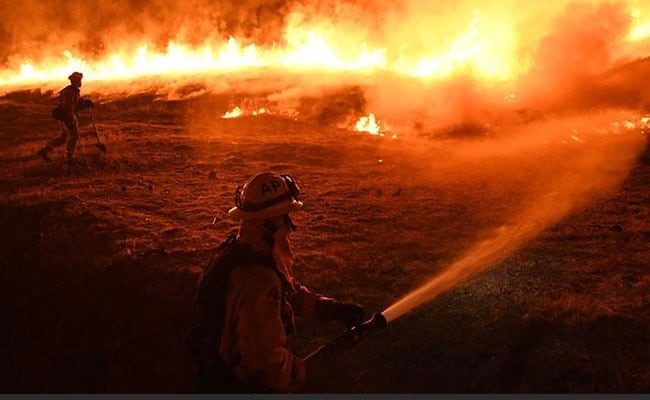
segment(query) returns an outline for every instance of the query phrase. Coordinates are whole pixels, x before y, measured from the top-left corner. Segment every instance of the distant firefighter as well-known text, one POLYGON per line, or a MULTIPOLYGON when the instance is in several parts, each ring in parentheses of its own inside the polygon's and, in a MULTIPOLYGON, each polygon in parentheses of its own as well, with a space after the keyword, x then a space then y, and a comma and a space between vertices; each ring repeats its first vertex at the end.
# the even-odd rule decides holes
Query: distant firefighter
POLYGON ((36 154, 46 161, 51 161, 48 154, 52 149, 67 143, 67 149, 66 160, 69 172, 72 166, 74 153, 79 136, 78 127, 78 112, 94 106, 93 102, 89 99, 80 97, 80 89, 82 85, 83 74, 79 72, 73 72, 68 78, 71 83, 59 92, 59 96, 57 102, 57 107, 53 110, 52 115, 59 122, 61 135, 51 141, 36 154))
POLYGON ((296 281, 292 270, 293 256, 289 236, 296 228, 289 214, 300 209, 304 204, 298 200, 299 188, 293 177, 266 171, 254 176, 236 190, 235 206, 229 210, 229 217, 242 221, 238 231, 232 234, 219 248, 206 267, 198 283, 196 298, 198 325, 190 330, 188 338, 192 355, 199 367, 198 393, 294 393, 302 390, 308 373, 322 365, 322 360, 314 364, 295 355, 287 346, 287 338, 295 332, 294 315, 326 322, 338 320, 352 327, 363 322, 365 311, 361 305, 350 301, 342 301, 316 294, 296 281))

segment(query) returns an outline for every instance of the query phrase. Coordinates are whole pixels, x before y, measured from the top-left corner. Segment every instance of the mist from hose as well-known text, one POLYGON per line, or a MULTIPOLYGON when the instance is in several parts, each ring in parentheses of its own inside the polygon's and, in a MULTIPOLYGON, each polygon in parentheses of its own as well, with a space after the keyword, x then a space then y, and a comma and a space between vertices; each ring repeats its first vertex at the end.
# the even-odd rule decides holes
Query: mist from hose
MULTIPOLYGON (((431 301, 461 282, 503 261, 529 242, 572 212, 614 189, 628 175, 635 160, 644 146, 644 138, 635 131, 630 131, 625 134, 605 134, 596 126, 598 117, 594 115, 590 135, 582 145, 577 145, 577 151, 553 155, 567 162, 549 169, 553 172, 543 172, 531 182, 534 200, 527 205, 513 218, 511 223, 505 224, 494 231, 489 238, 475 244, 440 274, 387 307, 381 314, 390 322, 423 304, 431 301)), ((530 139, 520 142, 513 138, 509 146, 502 144, 474 144, 458 150, 461 158, 472 154, 476 157, 499 157, 512 153, 534 154, 541 151, 531 148, 532 143, 530 139)), ((550 136, 557 135, 559 122, 546 122, 539 128, 550 136)), ((591 117, 586 116, 587 124, 591 117)), ((511 168, 517 168, 514 162, 511 168)))

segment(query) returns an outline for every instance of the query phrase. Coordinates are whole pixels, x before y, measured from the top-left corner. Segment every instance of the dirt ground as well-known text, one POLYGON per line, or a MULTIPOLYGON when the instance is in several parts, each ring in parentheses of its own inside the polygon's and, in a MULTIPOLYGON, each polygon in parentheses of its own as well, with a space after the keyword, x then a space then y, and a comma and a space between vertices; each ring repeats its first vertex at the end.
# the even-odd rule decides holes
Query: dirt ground
MULTIPOLYGON (((363 303, 369 314, 383 311, 454 265, 457 270, 444 287, 436 287, 356 348, 334 360, 327 370, 313 372, 306 391, 312 393, 647 393, 650 389, 650 277, 649 273, 650 152, 644 135, 637 130, 607 131, 616 113, 526 119, 498 136, 460 126, 435 135, 424 132, 394 139, 340 128, 349 112, 364 108, 356 93, 300 100, 297 118, 277 113, 226 119, 220 117, 235 104, 255 103, 255 98, 228 94, 199 96, 180 100, 161 99, 154 91, 122 96, 94 95, 96 124, 107 153, 97 150, 88 113, 83 113, 76 165, 70 175, 65 173, 63 147, 54 151, 49 164, 34 155, 58 130, 50 116, 52 93, 23 89, 0 97, 0 322, 0 392, 9 393, 190 393, 194 369, 184 338, 194 321, 193 298, 196 279, 214 249, 237 225, 226 217, 236 187, 253 174, 267 169, 294 175, 301 187, 304 212, 295 213, 296 276, 314 291, 363 303)), ((301 321, 290 345, 301 356, 345 330, 342 325, 301 321)))

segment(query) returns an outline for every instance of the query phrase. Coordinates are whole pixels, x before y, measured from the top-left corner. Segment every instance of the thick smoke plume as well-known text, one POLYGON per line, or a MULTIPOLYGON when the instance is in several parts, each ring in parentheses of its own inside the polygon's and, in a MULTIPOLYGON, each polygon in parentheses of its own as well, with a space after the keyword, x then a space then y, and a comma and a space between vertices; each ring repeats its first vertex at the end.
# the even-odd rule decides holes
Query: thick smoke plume
POLYGON ((234 37, 246 44, 254 44, 263 46, 282 45, 289 14, 299 16, 303 24, 326 19, 335 29, 383 31, 383 16, 403 8, 399 1, 328 1, 312 2, 296 0, 198 0, 171 1, 163 0, 52 0, 45 2, 38 0, 25 0, 18 7, 15 2, 3 1, 0 5, 0 12, 3 17, 0 21, 0 65, 6 64, 12 59, 18 57, 37 59, 49 51, 55 53, 64 50, 74 50, 83 56, 98 57, 103 54, 132 44, 136 46, 144 43, 158 45, 158 50, 164 50, 170 40, 190 44, 203 43, 208 40, 221 41, 234 37))
MULTIPOLYGON (((568 2, 544 2, 544 8, 533 6, 522 9, 514 3, 499 2, 502 7, 493 15, 490 8, 484 12, 486 21, 498 15, 504 21, 509 21, 503 14, 514 15, 512 41, 502 44, 512 46, 513 61, 526 69, 517 79, 485 83, 474 78, 471 73, 459 72, 445 79, 423 84, 404 77, 393 77, 378 81, 371 91, 369 108, 390 121, 409 112, 410 119, 429 124, 429 128, 434 130, 445 124, 461 126, 482 126, 510 122, 514 116, 524 121, 545 112, 574 112, 582 109, 608 107, 648 108, 650 96, 644 92, 638 73, 647 80, 649 71, 647 55, 639 44, 638 52, 633 52, 626 37, 631 27, 630 9, 625 3, 568 2), (634 73, 627 66, 637 62, 634 73)), ((441 34, 431 36, 441 43, 448 36, 441 34)), ((454 21, 458 21, 459 8, 454 7, 454 21)), ((416 13, 415 22, 425 14, 416 13)))
POLYGON ((164 49, 171 39, 189 43, 201 43, 207 38, 226 39, 231 36, 262 43, 281 39, 281 28, 290 2, 279 0, 227 0, 216 2, 208 0, 191 0, 177 1, 155 0, 53 0, 45 2, 37 0, 26 0, 18 7, 15 2, 3 2, 0 7, 3 17, 0 23, 0 61, 6 63, 16 55, 36 58, 48 49, 54 53, 63 49, 75 50, 84 56, 100 56, 107 51, 112 51, 129 43, 136 45, 151 43, 164 49))

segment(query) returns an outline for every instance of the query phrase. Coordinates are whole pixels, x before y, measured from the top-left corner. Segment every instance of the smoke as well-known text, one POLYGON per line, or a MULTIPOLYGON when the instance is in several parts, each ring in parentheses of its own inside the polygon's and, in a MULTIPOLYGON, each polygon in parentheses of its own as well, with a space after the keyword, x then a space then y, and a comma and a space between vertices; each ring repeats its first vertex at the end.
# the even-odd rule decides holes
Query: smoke
POLYGON ((65 50, 73 51, 83 56, 99 57, 107 51, 116 52, 131 45, 153 44, 159 50, 164 50, 170 40, 190 44, 204 43, 211 40, 222 42, 230 37, 236 37, 241 43, 268 46, 282 44, 290 15, 299 15, 302 23, 326 20, 332 28, 341 29, 351 32, 365 31, 366 27, 373 31, 381 30, 383 14, 401 7, 400 1, 330 1, 272 0, 187 0, 179 1, 157 0, 50 0, 46 2, 38 0, 24 0, 18 7, 15 2, 1 2, 0 9, 3 17, 0 21, 0 66, 16 58, 28 58, 37 60, 65 50))
MULTIPOLYGON (((546 112, 573 112, 580 109, 620 106, 646 106, 648 95, 642 93, 638 74, 619 73, 616 80, 610 79, 611 70, 631 61, 647 57, 645 53, 629 54, 629 44, 625 38, 631 27, 630 7, 623 2, 584 2, 546 1, 543 6, 527 5, 524 9, 516 2, 491 2, 491 7, 481 7, 481 20, 483 28, 493 26, 503 31, 503 41, 496 44, 511 49, 512 63, 525 72, 512 81, 486 81, 474 78, 473 71, 459 71, 445 79, 428 82, 395 76, 378 79, 368 90, 368 107, 387 120, 408 119, 434 133, 448 126, 494 125, 505 120, 546 112), (625 100, 636 99, 635 104, 625 100), (504 21, 511 25, 502 26, 504 21)), ((406 15, 411 16, 394 33, 392 41, 422 46, 433 52, 444 52, 444 46, 449 46, 449 35, 462 30, 459 21, 468 21, 475 3, 454 3, 453 7, 445 3, 432 14, 426 9, 434 5, 412 3, 406 15), (432 25, 431 15, 439 16, 432 25)), ((648 70, 642 70, 644 79, 648 79, 648 70)), ((406 126, 405 130, 412 130, 413 126, 406 126)))
POLYGON ((533 56, 533 66, 529 73, 521 79, 519 91, 522 101, 536 107, 549 106, 560 101, 569 93, 576 90, 612 65, 613 58, 629 29, 631 20, 629 13, 620 5, 606 3, 600 5, 570 4, 562 15, 555 20, 549 33, 543 37, 533 56))
MULTIPOLYGON (((37 65, 41 61, 59 57, 65 49, 90 62, 111 54, 132 53, 142 44, 163 52, 170 41, 187 44, 223 43, 231 36, 244 46, 250 44, 270 49, 293 45, 291 33, 306 29, 315 31, 328 43, 337 44, 342 57, 356 55, 360 49, 382 49, 387 65, 398 68, 412 65, 423 57, 447 75, 436 78, 412 77, 412 70, 326 74, 273 74, 266 70, 259 72, 236 72, 237 77, 198 77, 200 83, 163 78, 133 85, 131 91, 150 85, 166 92, 169 99, 183 98, 186 92, 182 85, 197 88, 189 94, 257 90, 270 101, 285 107, 295 107, 301 98, 326 95, 341 87, 362 88, 364 101, 356 102, 396 129, 397 135, 404 136, 411 132, 430 134, 457 132, 456 127, 476 127, 476 131, 515 126, 506 141, 458 146, 455 153, 461 161, 511 151, 513 155, 539 150, 539 140, 554 142, 554 132, 565 132, 561 122, 565 113, 617 107, 650 110, 650 94, 645 90, 650 74, 650 39, 633 44, 625 38, 633 23, 633 9, 649 16, 650 7, 640 0, 596 1, 546 0, 542 2, 523 2, 519 0, 189 0, 25 0, 18 2, 3 0, 0 5, 0 70, 15 70, 28 59, 37 65), (477 55, 464 53, 466 43, 475 44, 477 55), (494 75, 482 76, 482 69, 494 75), (474 56, 474 64, 466 62, 474 56)), ((606 145, 591 145, 564 171, 541 177, 534 187, 541 187, 535 202, 494 233, 492 238, 480 243, 435 280, 384 312, 389 321, 473 274, 503 259, 575 208, 619 182, 627 172, 637 148, 635 142, 622 138, 614 152, 606 145)), ((112 83, 84 82, 84 90, 109 90, 112 83)), ((598 127, 591 121, 581 128, 594 137, 598 127)))
MULTIPOLYGON (((153 0, 24 0, 18 8, 14 2, 3 2, 0 6, 3 18, 0 22, 0 60, 5 60, 13 55, 32 53, 50 48, 54 51, 64 49, 81 51, 85 55, 96 53, 131 42, 158 44, 162 49, 172 40, 194 43, 233 37, 260 45, 281 44, 290 23, 314 25, 341 33, 352 44, 363 42, 388 49, 388 58, 402 57, 406 54, 435 54, 448 48, 450 40, 466 30, 476 13, 480 14, 482 25, 490 25, 490 33, 496 45, 510 45, 510 34, 516 34, 525 53, 529 44, 534 43, 549 29, 550 20, 565 12, 565 17, 555 23, 566 27, 553 27, 566 33, 562 40, 570 39, 571 35, 594 28, 599 30, 593 34, 608 34, 625 27, 623 12, 630 10, 622 3, 593 6, 592 2, 567 6, 564 0, 548 0, 542 5, 528 4, 523 8, 518 0, 485 1, 367 0, 363 1, 343 0, 312 1, 304 0, 191 0, 177 1, 153 0)), ((573 39, 581 40, 582 34, 573 39)))
MULTIPOLYGON (((617 119, 617 113, 609 112, 575 118, 550 120, 536 124, 523 132, 516 132, 506 139, 496 142, 490 141, 461 144, 453 149, 458 164, 467 166, 468 161, 483 160, 483 168, 490 169, 490 163, 507 161, 511 174, 533 159, 540 164, 536 173, 528 174, 526 183, 530 192, 521 205, 511 207, 520 210, 508 218, 508 222, 491 232, 486 239, 475 244, 440 274, 386 308, 382 313, 388 321, 392 321, 422 304, 430 301, 459 283, 497 264, 531 241, 541 233, 591 201, 614 190, 628 174, 633 163, 645 144, 642 136, 630 131, 625 134, 614 134, 607 122, 617 119), (570 133, 580 136, 577 142, 567 143, 563 139, 568 138, 570 133)), ((501 180, 510 172, 499 171, 501 180)))
MULTIPOLYGON (((574 110, 587 107, 612 106, 614 101, 644 106, 648 96, 639 89, 642 80, 637 76, 623 76, 602 86, 610 69, 646 56, 642 51, 650 48, 650 39, 633 47, 625 37, 633 23, 631 11, 650 12, 639 0, 583 1, 550 0, 524 5, 518 0, 477 1, 377 0, 225 0, 217 2, 210 0, 49 0, 24 0, 18 8, 15 2, 0 2, 0 70, 17 70, 26 59, 37 65, 40 60, 61 59, 64 49, 85 60, 92 61, 114 54, 133 54, 140 45, 149 45, 149 50, 164 52, 170 41, 192 45, 212 43, 219 47, 231 36, 241 45, 254 44, 265 50, 300 44, 287 42, 302 36, 290 34, 304 29, 314 31, 328 43, 336 45, 341 57, 357 56, 360 49, 382 49, 387 64, 398 69, 428 58, 434 64, 444 58, 440 70, 450 69, 449 75, 436 79, 423 79, 389 70, 370 73, 341 73, 308 78, 298 75, 293 83, 282 77, 282 87, 274 88, 272 83, 259 82, 255 86, 277 90, 268 100, 292 104, 303 95, 316 96, 315 89, 326 93, 346 85, 358 86, 364 90, 366 109, 393 127, 402 137, 416 127, 428 135, 446 131, 455 126, 493 126, 522 114, 574 110), (471 42, 479 51, 474 64, 466 64, 463 46, 471 42), (490 79, 480 76, 480 66, 497 75, 490 79)), ((239 85, 232 80, 226 85, 205 75, 206 93, 239 85)), ((264 80, 266 71, 261 71, 258 80, 264 80)))
POLYGON ((129 45, 153 44, 163 51, 171 39, 185 43, 203 43, 206 39, 223 40, 231 36, 257 43, 266 44, 281 39, 284 22, 290 2, 282 0, 224 0, 217 2, 206 0, 188 0, 178 1, 156 0, 52 0, 45 2, 38 0, 25 0, 18 7, 15 2, 3 2, 0 7, 3 17, 0 23, 0 65, 16 57, 38 59, 49 55, 42 52, 59 52, 64 49, 77 52, 83 56, 101 56, 106 51, 115 51, 129 45))

